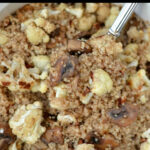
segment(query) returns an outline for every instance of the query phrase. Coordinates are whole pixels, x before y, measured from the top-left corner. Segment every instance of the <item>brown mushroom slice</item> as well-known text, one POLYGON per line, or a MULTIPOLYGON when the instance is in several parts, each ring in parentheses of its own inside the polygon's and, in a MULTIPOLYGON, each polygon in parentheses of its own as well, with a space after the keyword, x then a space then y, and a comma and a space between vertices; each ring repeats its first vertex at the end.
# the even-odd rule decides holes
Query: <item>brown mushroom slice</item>
POLYGON ((130 125, 131 124, 136 120, 138 113, 138 107, 136 105, 130 104, 127 104, 123 105, 119 108, 118 109, 114 109, 110 110, 108 114, 109 114, 109 119, 110 117, 111 122, 121 127, 125 127, 130 125))
POLYGON ((50 81, 52 86, 56 86, 58 84, 65 78, 71 77, 75 75, 76 73, 76 67, 78 62, 76 57, 72 56, 71 56, 65 55, 67 56, 63 56, 59 58, 56 62, 54 66, 54 70, 53 75, 51 73, 50 77, 50 81))
POLYGON ((86 42, 79 40, 73 39, 74 40, 69 40, 68 39, 67 48, 69 52, 87 52, 85 53, 91 52, 92 49, 91 48, 86 42))
POLYGON ((100 136, 95 134, 92 132, 88 134, 86 138, 86 143, 93 144, 96 146, 94 147, 101 150, 105 150, 107 147, 111 146, 109 147, 114 148, 118 146, 119 144, 114 138, 112 135, 108 134, 103 137, 100 136))
POLYGON ((0 149, 3 150, 7 150, 10 144, 12 144, 15 140, 16 138, 14 134, 13 136, 11 129, 8 124, 0 122, 0 149))
POLYGON ((64 142, 64 138, 62 134, 62 128, 60 127, 54 127, 52 130, 49 126, 49 129, 48 127, 46 131, 41 138, 43 142, 47 144, 51 142, 53 142, 57 144, 61 144, 61 146, 64 142))

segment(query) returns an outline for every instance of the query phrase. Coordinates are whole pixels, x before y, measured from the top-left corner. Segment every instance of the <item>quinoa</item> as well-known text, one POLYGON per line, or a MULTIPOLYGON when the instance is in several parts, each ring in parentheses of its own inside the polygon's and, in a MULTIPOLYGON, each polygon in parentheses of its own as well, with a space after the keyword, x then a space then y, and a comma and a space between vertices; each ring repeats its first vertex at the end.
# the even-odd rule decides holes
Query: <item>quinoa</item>
POLYGON ((150 95, 150 72, 149 67, 150 63, 150 28, 149 23, 144 21, 135 14, 130 19, 123 30, 120 37, 116 39, 113 37, 105 35, 109 28, 120 11, 121 7, 110 3, 32 3, 25 6, 6 18, 0 22, 0 123, 8 123, 14 118, 16 110, 23 106, 27 107, 30 104, 39 101, 42 107, 42 120, 41 124, 45 129, 38 139, 33 145, 17 137, 15 132, 16 139, 10 142, 6 141, 7 144, 6 149, 14 150, 13 146, 23 150, 79 150, 82 144, 87 144, 86 150, 102 150, 112 150, 145 150, 139 147, 149 139, 143 138, 142 134, 149 129, 150 121, 150 103, 149 99, 150 95), (102 79, 96 79, 96 72, 100 72, 102 79), (38 61, 33 61, 36 56, 41 56, 38 61), (72 40, 73 46, 69 47, 69 40, 72 40), (43 18, 44 22, 40 22, 39 18, 43 18), (33 32, 28 33, 30 28, 33 32), (101 86, 100 90, 95 89, 101 86), (100 10, 108 11, 106 13, 100 10), (69 115, 70 119, 66 119, 69 115))

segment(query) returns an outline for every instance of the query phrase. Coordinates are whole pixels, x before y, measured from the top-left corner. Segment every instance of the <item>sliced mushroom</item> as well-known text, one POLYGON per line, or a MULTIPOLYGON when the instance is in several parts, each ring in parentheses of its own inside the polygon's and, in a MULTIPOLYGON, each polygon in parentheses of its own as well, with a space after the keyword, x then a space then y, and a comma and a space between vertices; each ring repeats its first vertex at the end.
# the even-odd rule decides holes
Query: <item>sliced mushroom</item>
POLYGON ((13 136, 11 129, 8 124, 0 122, 0 149, 3 150, 7 150, 10 144, 12 144, 15 140, 16 138, 14 134, 13 136))
POLYGON ((87 135, 86 139, 86 143, 93 144, 94 144, 97 149, 104 150, 109 146, 112 148, 114 148, 118 146, 119 145, 117 141, 116 141, 112 135, 108 134, 103 137, 100 136, 95 134, 96 133, 91 132, 87 135))
POLYGON ((72 56, 66 56, 68 55, 64 56, 61 57, 57 60, 55 66, 54 64, 54 69, 55 69, 53 73, 53 74, 50 75, 50 81, 52 86, 56 86, 58 84, 65 78, 71 77, 75 75, 76 73, 76 67, 78 62, 76 57, 72 56))
POLYGON ((68 40, 67 47, 68 51, 71 52, 87 52, 85 53, 91 52, 91 48, 86 42, 78 40, 68 40))
POLYGON ((109 114, 109 119, 110 117, 111 122, 121 127, 125 127, 130 125, 131 124, 136 120, 138 113, 138 107, 135 105, 130 104, 127 104, 123 105, 119 108, 118 109, 114 109, 110 110, 108 114, 109 114))
POLYGON ((58 127, 56 127, 52 129, 51 128, 47 128, 46 132, 43 134, 42 138, 41 138, 43 142, 47 144, 51 142, 53 142, 57 144, 61 144, 61 146, 64 142, 64 138, 62 134, 62 128, 58 127))

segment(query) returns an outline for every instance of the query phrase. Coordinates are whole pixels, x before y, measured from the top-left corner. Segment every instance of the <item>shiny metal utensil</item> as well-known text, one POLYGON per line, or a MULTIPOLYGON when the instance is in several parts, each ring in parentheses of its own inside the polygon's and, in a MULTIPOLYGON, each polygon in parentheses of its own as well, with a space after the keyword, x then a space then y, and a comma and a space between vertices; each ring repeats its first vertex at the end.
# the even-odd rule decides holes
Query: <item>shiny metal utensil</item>
POLYGON ((118 16, 111 27, 108 32, 109 35, 113 35, 113 36, 117 37, 119 36, 122 29, 132 14, 134 10, 138 3, 125 3, 125 4, 121 10, 118 16))

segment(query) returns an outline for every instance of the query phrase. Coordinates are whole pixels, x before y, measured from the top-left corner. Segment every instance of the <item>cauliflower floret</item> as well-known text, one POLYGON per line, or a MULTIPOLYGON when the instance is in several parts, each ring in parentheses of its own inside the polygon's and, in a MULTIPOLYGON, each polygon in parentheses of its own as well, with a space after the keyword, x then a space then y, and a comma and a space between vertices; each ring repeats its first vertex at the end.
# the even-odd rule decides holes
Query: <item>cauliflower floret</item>
POLYGON ((48 56, 44 55, 40 55, 36 56, 33 56, 32 59, 34 66, 40 69, 40 71, 47 70, 51 69, 50 68, 50 58, 48 56))
POLYGON ((56 98, 65 98, 67 94, 67 92, 66 85, 62 83, 60 84, 59 85, 54 87, 54 89, 56 93, 56 98))
POLYGON ((0 45, 2 45, 6 44, 9 40, 9 38, 7 36, 6 32, 1 30, 0 31, 0 45))
POLYGON ((33 144, 39 139, 41 135, 45 132, 46 128, 41 126, 40 124, 41 124, 43 118, 42 117, 42 106, 41 102, 37 101, 32 104, 28 104, 27 106, 23 105, 19 108, 16 111, 13 116, 9 121, 9 125, 12 129, 13 134, 14 134, 23 141, 29 144, 33 144))
POLYGON ((74 7, 75 5, 75 8, 83 8, 83 3, 75 3, 74 7))
POLYGON ((89 45, 90 43, 91 47, 104 51, 108 51, 106 52, 110 55, 114 54, 112 55, 117 55, 123 52, 122 45, 122 44, 118 42, 117 44, 116 42, 112 37, 108 35, 105 35, 101 37, 91 38, 89 41, 89 45))
POLYGON ((100 28, 97 32, 92 35, 92 38, 94 38, 104 35, 108 32, 108 29, 106 28, 100 28))
POLYGON ((111 26, 114 22, 119 13, 119 7, 115 6, 113 6, 112 8, 111 6, 110 15, 105 21, 105 25, 107 28, 111 27, 111 26))
POLYGON ((89 13, 93 13, 97 10, 98 6, 98 4, 96 3, 86 3, 86 11, 89 13))
POLYGON ((145 95, 141 95, 140 98, 140 100, 142 104, 146 103, 147 99, 148 100, 146 96, 145 95))
POLYGON ((62 11, 66 9, 67 8, 67 4, 65 3, 60 3, 58 7, 56 8, 61 11, 62 11))
POLYGON ((135 43, 131 43, 129 44, 125 47, 124 52, 126 55, 129 55, 133 53, 137 53, 138 47, 139 46, 135 43))
POLYGON ((150 40, 150 27, 147 27, 147 28, 144 33, 144 37, 143 37, 146 42, 149 42, 150 40))
POLYGON ((81 18, 83 14, 83 8, 66 8, 65 10, 71 14, 76 16, 77 18, 81 18))
POLYGON ((146 51, 145 56, 148 62, 149 61, 150 63, 150 45, 149 43, 146 49, 145 48, 146 51))
POLYGON ((34 21, 34 19, 29 19, 25 21, 26 22, 21 23, 21 31, 23 31, 27 29, 27 26, 31 25, 34 21))
POLYGON ((49 17, 49 13, 47 9, 43 9, 43 11, 42 9, 40 15, 46 19, 49 17))
POLYGON ((32 92, 37 92, 46 93, 48 88, 48 85, 46 81, 42 81, 40 82, 35 82, 31 89, 32 92))
POLYGON ((140 69, 136 74, 132 75, 129 79, 130 86, 134 89, 138 89, 139 90, 143 89, 144 85, 148 87, 150 86, 150 81, 146 75, 146 71, 144 69, 140 69))
POLYGON ((102 6, 100 7, 99 7, 96 13, 97 13, 97 19, 99 22, 103 22, 107 19, 110 14, 110 8, 106 6, 102 6))
POLYGON ((112 90, 113 86, 113 82, 108 73, 101 69, 98 69, 94 71, 93 74, 93 82, 91 86, 92 86, 92 93, 94 93, 99 96, 101 96, 105 94, 110 92, 112 90))
POLYGON ((60 83, 60 84, 56 86, 53 88, 55 92, 55 94, 54 98, 52 98, 50 102, 50 106, 55 109, 62 110, 64 110, 68 108, 69 106, 66 100, 67 92, 67 85, 66 85, 62 83, 60 83))
POLYGON ((94 145, 92 144, 81 144, 77 146, 75 150, 95 150, 94 145))
POLYGON ((75 117, 73 115, 69 114, 64 115, 62 114, 58 114, 57 119, 57 120, 63 124, 67 124, 74 123, 77 121, 75 117))
POLYGON ((13 60, 8 63, 11 63, 7 66, 7 70, 8 69, 6 73, 0 73, 0 79, 1 83, 5 82, 9 82, 11 84, 5 85, 7 86, 9 90, 13 91, 22 90, 20 91, 25 91, 30 89, 34 82, 34 80, 30 75, 30 73, 26 67, 24 61, 21 57, 17 56, 14 56, 13 60))
POLYGON ((79 19, 79 23, 78 26, 80 31, 86 31, 90 30, 93 24, 95 23, 96 19, 95 15, 91 15, 87 17, 85 16, 79 19))
POLYGON ((134 26, 130 27, 130 28, 127 32, 128 37, 136 41, 137 42, 141 41, 142 40, 144 36, 144 32, 141 30, 136 30, 138 29, 134 26))
POLYGON ((119 57, 121 60, 127 63, 132 63, 134 60, 135 62, 134 58, 129 55, 129 56, 122 54, 120 54, 119 57))
POLYGON ((20 150, 22 146, 21 147, 22 141, 18 139, 16 141, 10 145, 8 150, 20 150))
POLYGON ((150 128, 142 134, 143 139, 144 138, 147 138, 147 142, 150 143, 150 128))
POLYGON ((36 25, 40 27, 44 27, 46 23, 46 20, 43 18, 39 17, 34 20, 34 21, 36 25))
POLYGON ((40 18, 36 18, 34 21, 35 23, 38 27, 42 27, 46 32, 50 34, 52 32, 56 29, 56 28, 54 24, 49 22, 43 18, 39 17, 40 18))
POLYGON ((85 96, 81 95, 80 97, 80 101, 84 104, 88 104, 90 101, 93 95, 93 93, 89 92, 91 93, 89 93, 86 95, 85 96))
POLYGON ((44 43, 50 42, 48 41, 50 40, 48 35, 40 28, 33 25, 29 25, 28 27, 27 25, 27 28, 25 32, 27 37, 28 41, 34 45, 37 45, 43 42, 44 43))
POLYGON ((50 107, 58 110, 65 110, 69 108, 70 107, 64 98, 54 98, 50 100, 50 107))
POLYGON ((141 150, 150 150, 150 143, 146 142, 145 142, 141 144, 140 149, 141 150))
POLYGON ((45 79, 47 78, 50 68, 50 60, 48 56, 42 55, 37 55, 39 56, 34 56, 31 58, 33 63, 35 67, 28 70, 30 71, 30 72, 35 78, 44 80, 45 79))

